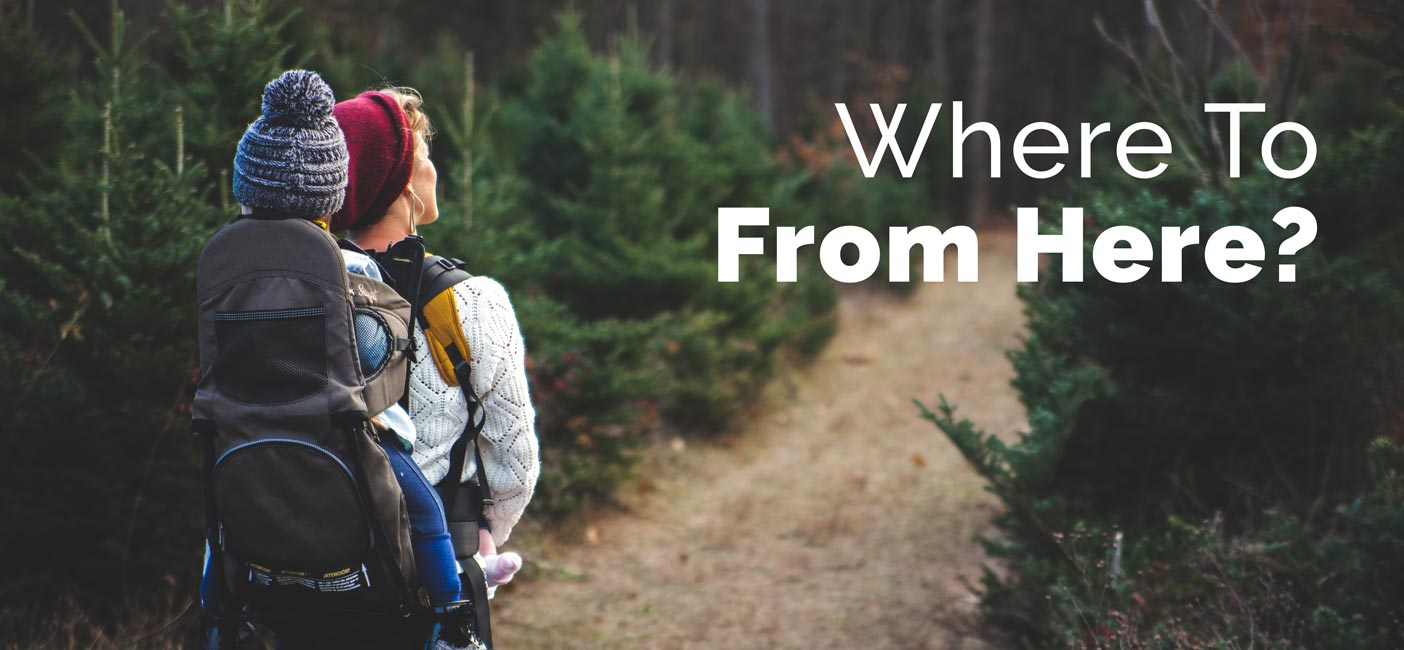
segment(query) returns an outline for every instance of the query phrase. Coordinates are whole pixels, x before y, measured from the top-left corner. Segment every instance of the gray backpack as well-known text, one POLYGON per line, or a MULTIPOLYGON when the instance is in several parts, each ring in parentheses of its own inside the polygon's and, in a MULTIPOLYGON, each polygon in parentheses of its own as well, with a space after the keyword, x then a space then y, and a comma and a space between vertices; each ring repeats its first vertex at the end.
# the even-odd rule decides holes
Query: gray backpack
POLYGON ((252 614, 260 620, 303 617, 311 613, 342 612, 407 616, 421 605, 402 491, 367 419, 400 399, 406 386, 411 305, 384 282, 347 272, 335 240, 315 221, 262 213, 236 220, 213 235, 201 255, 197 273, 200 373, 193 409, 193 429, 204 438, 206 462, 206 532, 217 570, 209 577, 224 581, 224 618, 252 614), (379 367, 363 368, 357 348, 388 351, 379 367))

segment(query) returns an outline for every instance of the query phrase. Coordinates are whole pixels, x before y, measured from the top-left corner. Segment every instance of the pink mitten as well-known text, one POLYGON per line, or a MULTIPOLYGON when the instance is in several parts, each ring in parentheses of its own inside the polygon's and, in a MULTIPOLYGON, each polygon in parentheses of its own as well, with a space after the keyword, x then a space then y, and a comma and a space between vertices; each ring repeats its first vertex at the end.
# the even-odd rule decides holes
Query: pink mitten
POLYGON ((495 586, 508 583, 522 567, 523 561, 520 555, 514 552, 506 552, 498 555, 492 555, 483 557, 484 572, 489 586, 495 586))

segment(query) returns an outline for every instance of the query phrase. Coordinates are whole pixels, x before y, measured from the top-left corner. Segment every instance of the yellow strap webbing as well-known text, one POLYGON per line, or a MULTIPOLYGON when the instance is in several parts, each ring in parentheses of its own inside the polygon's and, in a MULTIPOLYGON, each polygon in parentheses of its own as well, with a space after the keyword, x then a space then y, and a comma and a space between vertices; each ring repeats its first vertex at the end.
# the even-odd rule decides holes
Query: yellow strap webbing
POLYGON ((446 349, 449 345, 454 345, 466 361, 471 361, 471 350, 462 329, 453 289, 448 289, 441 292, 421 308, 425 323, 424 334, 429 346, 430 354, 441 377, 448 386, 459 387, 459 382, 446 349))

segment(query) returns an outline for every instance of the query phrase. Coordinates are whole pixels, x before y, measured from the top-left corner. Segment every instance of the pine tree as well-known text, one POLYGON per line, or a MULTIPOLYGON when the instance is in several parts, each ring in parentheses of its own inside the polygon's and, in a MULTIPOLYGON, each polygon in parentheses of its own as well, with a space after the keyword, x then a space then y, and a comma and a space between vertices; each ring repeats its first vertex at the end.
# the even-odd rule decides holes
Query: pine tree
POLYGON ((995 519, 1001 534, 984 540, 986 549, 1013 571, 985 571, 982 599, 989 622, 1034 644, 1075 648, 1090 635, 1115 635, 1126 646, 1155 634, 1221 644, 1257 643, 1298 647, 1390 647, 1399 643, 1396 564, 1359 564, 1374 549, 1392 547, 1404 518, 1400 503, 1376 491, 1390 483, 1371 470, 1373 440, 1398 435, 1404 363, 1404 266, 1397 255, 1404 233, 1391 202, 1402 166, 1395 152, 1404 144, 1404 119, 1398 111, 1342 112, 1343 93, 1324 92, 1304 109, 1303 123, 1324 124, 1323 113, 1339 117, 1340 137, 1319 140, 1322 152, 1311 175, 1286 183, 1258 166, 1227 186, 1185 191, 1183 178, 1135 190, 1113 180, 1080 190, 1076 199, 1093 219, 1089 242, 1104 228, 1127 224, 1148 233, 1172 225, 1209 232, 1234 224, 1262 233, 1269 256, 1260 277, 1245 284, 1227 284, 1210 275, 1201 261, 1186 260, 1184 282, 1113 284, 1090 272, 1081 284, 1052 279, 1021 288, 1029 334, 1010 357, 1030 428, 1012 441, 978 429, 943 401, 935 412, 922 409, 982 476, 1006 507, 995 519), (1287 205, 1308 207, 1321 227, 1313 245, 1286 261, 1270 255, 1285 234, 1270 219, 1287 205), (1187 627, 1182 622, 1203 612, 1203 603, 1232 595, 1240 605, 1187 627), (1296 283, 1278 283, 1275 265, 1289 261, 1298 267, 1296 283), (1121 572, 1109 572, 1104 560, 1115 549, 1121 572), (1254 629, 1255 621, 1280 627, 1254 629))
MULTIPOLYGON (((102 36, 78 23, 94 51, 96 82, 79 87, 63 112, 61 155, 30 191, 0 195, 0 247, 13 253, 0 259, 0 370, 4 409, 11 416, 4 435, 10 452, 0 463, 0 493, 9 521, 24 523, 3 528, 0 543, 19 557, 60 559, 6 564, 4 582, 23 586, 27 605, 76 592, 100 612, 170 581, 188 586, 200 554, 201 498, 197 448, 188 437, 189 400, 196 375, 194 268, 205 239, 233 215, 220 198, 226 179, 211 179, 203 157, 214 156, 214 141, 206 141, 204 154, 191 145, 191 132, 230 134, 254 117, 261 84, 252 89, 254 113, 236 116, 207 105, 197 109, 144 55, 144 38, 132 38, 121 11, 114 3, 112 23, 102 36)), ((214 58, 184 61, 185 88, 212 88, 223 64, 214 58)), ((181 22, 181 37, 191 42, 210 42, 227 28, 215 13, 181 22)), ((276 64, 250 55, 243 64, 266 71, 276 64)), ((210 102, 248 103, 225 95, 210 102)), ((231 156, 236 137, 223 145, 231 156)))
POLYGON ((817 281, 794 287, 777 286, 762 260, 752 260, 741 284, 716 283, 716 209, 723 205, 774 205, 779 212, 795 202, 796 181, 775 160, 760 120, 741 100, 714 87, 689 85, 649 68, 646 44, 636 39, 618 38, 612 55, 595 55, 586 42, 577 16, 566 14, 534 55, 518 96, 504 98, 493 118, 492 151, 511 154, 510 160, 492 162, 496 171, 473 174, 486 190, 484 207, 477 206, 467 256, 514 291, 524 333, 531 346, 533 391, 547 468, 539 492, 542 506, 567 511, 585 500, 606 498, 636 443, 657 431, 708 431, 723 426, 767 376, 779 351, 793 345, 813 352, 832 329, 833 286, 817 281), (510 188, 511 200, 502 201, 502 188, 510 188))
POLYGON ((289 26, 298 15, 296 8, 276 14, 265 0, 244 1, 224 0, 218 9, 195 9, 173 4, 168 18, 177 43, 164 67, 170 71, 171 92, 186 112, 188 153, 195 160, 203 162, 214 178, 226 179, 233 157, 233 143, 238 142, 247 124, 259 115, 262 90, 265 84, 285 70, 302 66, 312 57, 308 44, 295 42, 289 26))
POLYGON ((0 94, 15 99, 0 106, 0 122, 7 126, 0 130, 0 192, 17 192, 38 175, 39 169, 58 147, 63 113, 55 108, 61 103, 63 91, 73 72, 73 59, 50 46, 28 25, 18 5, 2 4, 0 8, 0 69, 7 71, 0 81, 0 94))

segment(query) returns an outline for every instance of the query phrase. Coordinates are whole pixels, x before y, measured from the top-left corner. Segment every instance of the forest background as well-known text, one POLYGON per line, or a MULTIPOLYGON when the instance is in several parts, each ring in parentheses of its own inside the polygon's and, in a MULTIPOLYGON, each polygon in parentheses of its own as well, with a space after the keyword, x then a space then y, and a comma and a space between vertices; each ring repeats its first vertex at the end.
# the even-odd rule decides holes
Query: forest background
MULTIPOLYGON (((435 124, 442 213, 430 243, 511 287, 526 339, 545 470, 531 514, 549 521, 607 503, 647 443, 722 431, 781 364, 804 363, 830 336, 839 289, 811 267, 798 284, 777 285, 758 258, 736 285, 715 282, 715 208, 770 205, 774 222, 833 227, 1002 222, 1008 205, 1088 205, 1092 225, 1261 225, 1291 196, 1323 222, 1294 285, 1223 286, 1202 272, 1175 286, 1042 283, 1022 290, 1030 333, 1012 356, 1030 430, 985 434, 942 403, 927 411, 1006 503, 980 593, 987 619, 1011 638, 1042 646, 1259 637, 1334 647, 1387 647, 1403 639, 1400 444, 1404 439, 1404 304, 1397 194, 1404 4, 1268 1, 1173 2, 936 0, 500 1, 393 0, 44 2, 5 0, 0 14, 0 232, 0 407, 7 415, 0 458, 1 640, 12 648, 152 639, 185 625, 200 551, 199 453, 186 433, 194 372, 193 264, 205 238, 234 215, 228 176, 235 142, 257 113, 261 86, 285 68, 319 70, 341 98, 392 81, 421 89, 435 124), (1009 134, 1028 122, 1160 121, 1177 140, 1176 172, 1147 185, 1124 179, 951 178, 942 156, 929 156, 915 178, 861 178, 831 104, 956 101, 1009 134), (1317 168, 1300 183, 1281 182, 1256 169, 1229 183, 1224 135, 1196 109, 1206 101, 1265 101, 1273 118, 1304 121, 1322 144, 1317 168)), ((979 169, 983 146, 969 146, 966 163, 979 169)), ((940 127, 928 151, 950 146, 940 127)), ((929 386, 893 387, 928 396, 929 386)))

